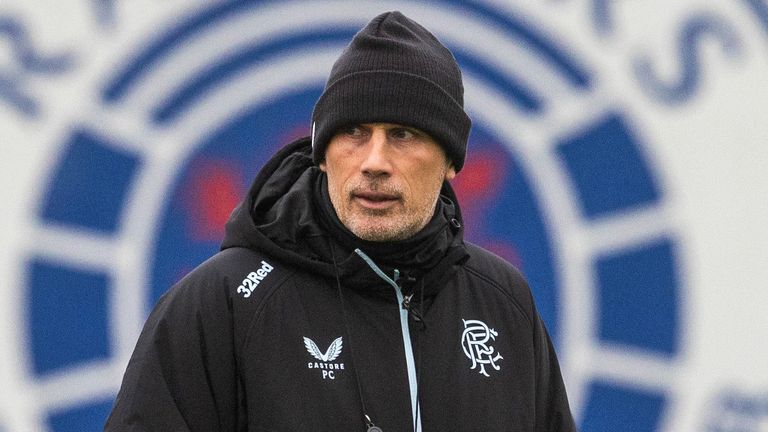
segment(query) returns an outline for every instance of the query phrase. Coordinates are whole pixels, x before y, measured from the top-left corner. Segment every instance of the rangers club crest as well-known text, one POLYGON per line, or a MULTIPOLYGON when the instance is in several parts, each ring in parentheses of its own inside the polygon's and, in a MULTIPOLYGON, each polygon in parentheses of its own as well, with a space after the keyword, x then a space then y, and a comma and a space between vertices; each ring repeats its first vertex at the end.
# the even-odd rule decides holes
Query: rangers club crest
POLYGON ((475 369, 479 366, 479 373, 487 377, 491 376, 486 372, 486 364, 496 370, 500 370, 500 366, 496 363, 503 358, 488 342, 495 340, 499 333, 494 329, 487 326, 484 322, 477 320, 466 320, 462 319, 465 329, 462 334, 462 346, 464 353, 472 362, 471 369, 475 369))

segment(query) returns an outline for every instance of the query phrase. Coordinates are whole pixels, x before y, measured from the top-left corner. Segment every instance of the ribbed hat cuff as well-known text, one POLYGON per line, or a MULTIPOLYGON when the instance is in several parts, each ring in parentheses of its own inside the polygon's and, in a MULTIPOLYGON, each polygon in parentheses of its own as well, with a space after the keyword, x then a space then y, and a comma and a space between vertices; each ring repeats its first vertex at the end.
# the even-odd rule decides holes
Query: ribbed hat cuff
POLYGON ((313 156, 316 163, 320 163, 324 158, 326 148, 329 141, 339 128, 347 125, 363 123, 394 123, 417 128, 427 133, 442 146, 457 172, 463 167, 471 122, 459 103, 433 82, 418 75, 396 71, 364 71, 350 74, 337 80, 328 86, 316 105, 313 114, 313 156))

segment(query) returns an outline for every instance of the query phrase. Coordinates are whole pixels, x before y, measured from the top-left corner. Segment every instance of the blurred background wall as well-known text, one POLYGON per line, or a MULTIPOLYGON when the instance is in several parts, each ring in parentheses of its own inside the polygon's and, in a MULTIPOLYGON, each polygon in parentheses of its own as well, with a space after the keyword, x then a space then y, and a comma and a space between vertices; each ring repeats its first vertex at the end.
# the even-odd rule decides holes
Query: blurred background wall
POLYGON ((309 115, 334 59, 356 30, 383 10, 398 9, 425 25, 453 50, 464 71, 467 109, 474 122, 467 166, 453 183, 460 196, 469 239, 510 260, 526 274, 557 346, 575 415, 582 431, 768 432, 768 144, 768 3, 764 0, 710 1, 706 0, 384 1, 307 1, 191 2, 180 0, 5 0, 0 11, 0 431, 96 431, 104 423, 142 324, 156 299, 181 276, 217 250, 224 222, 265 159, 282 145, 309 132, 309 115))

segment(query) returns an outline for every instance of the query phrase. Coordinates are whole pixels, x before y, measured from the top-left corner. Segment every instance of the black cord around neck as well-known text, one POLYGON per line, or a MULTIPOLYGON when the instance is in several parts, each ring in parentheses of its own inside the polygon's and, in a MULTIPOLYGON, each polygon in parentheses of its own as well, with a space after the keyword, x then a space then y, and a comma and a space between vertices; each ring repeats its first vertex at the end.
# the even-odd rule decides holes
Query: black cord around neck
POLYGON ((342 318, 347 337, 351 363, 354 373, 363 416, 363 421, 367 428, 367 432, 382 432, 382 429, 375 425, 368 414, 364 400, 360 377, 355 363, 354 346, 350 329, 347 318, 345 302, 340 281, 338 267, 335 255, 335 249, 332 243, 329 241, 331 255, 334 266, 334 271, 337 287, 337 291, 342 311, 342 318))
MULTIPOLYGON (((422 339, 425 335, 426 327, 426 323, 424 319, 424 310, 425 286, 424 277, 421 280, 421 288, 419 306, 419 312, 421 328, 421 332, 417 332, 416 348, 418 357, 416 370, 417 376, 417 392, 416 399, 419 406, 421 406, 420 401, 421 378, 423 353, 422 350, 422 339)), ((419 417, 421 414, 421 409, 417 409, 417 413, 416 424, 420 424, 421 420, 419 417)))

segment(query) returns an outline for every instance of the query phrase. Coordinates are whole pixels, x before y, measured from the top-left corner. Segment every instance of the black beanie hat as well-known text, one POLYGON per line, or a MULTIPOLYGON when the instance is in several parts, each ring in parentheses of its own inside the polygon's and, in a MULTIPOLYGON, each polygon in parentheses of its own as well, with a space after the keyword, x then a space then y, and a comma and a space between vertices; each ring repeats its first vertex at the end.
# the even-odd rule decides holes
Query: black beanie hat
POLYGON ((339 128, 348 125, 377 122, 400 124, 417 128, 427 133, 442 146, 457 172, 461 169, 464 163, 471 121, 463 109, 463 87, 461 73, 453 54, 423 27, 397 11, 380 14, 357 34, 334 64, 323 93, 314 107, 312 131, 313 157, 316 164, 324 160, 327 144, 339 128))

